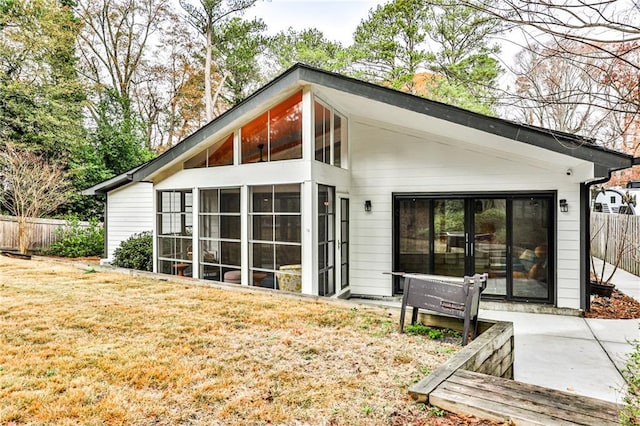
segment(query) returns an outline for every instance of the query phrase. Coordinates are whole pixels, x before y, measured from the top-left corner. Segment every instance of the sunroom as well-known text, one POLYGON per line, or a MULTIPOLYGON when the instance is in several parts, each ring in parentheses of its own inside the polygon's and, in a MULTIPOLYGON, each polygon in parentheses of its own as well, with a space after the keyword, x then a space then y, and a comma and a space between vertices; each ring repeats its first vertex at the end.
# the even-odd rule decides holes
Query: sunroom
POLYGON ((273 104, 245 115, 230 126, 212 135, 185 154, 164 177, 155 180, 155 268, 157 272, 217 281, 328 296, 344 291, 348 285, 348 198, 336 196, 348 193, 348 118, 327 101, 317 96, 307 87, 299 87, 273 104), (343 229, 336 229, 336 219, 341 221, 343 229), (338 200, 342 211, 336 211, 338 200))

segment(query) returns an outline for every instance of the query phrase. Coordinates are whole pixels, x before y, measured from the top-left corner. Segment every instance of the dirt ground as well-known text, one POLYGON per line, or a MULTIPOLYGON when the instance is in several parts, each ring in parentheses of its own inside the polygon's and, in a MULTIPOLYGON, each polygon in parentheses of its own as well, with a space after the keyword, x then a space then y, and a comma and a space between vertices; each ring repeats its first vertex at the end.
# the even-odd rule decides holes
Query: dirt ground
POLYGON ((585 313, 585 317, 590 318, 613 319, 636 319, 640 318, 640 302, 614 289, 612 297, 608 298, 599 296, 595 296, 592 301, 590 312, 585 313))

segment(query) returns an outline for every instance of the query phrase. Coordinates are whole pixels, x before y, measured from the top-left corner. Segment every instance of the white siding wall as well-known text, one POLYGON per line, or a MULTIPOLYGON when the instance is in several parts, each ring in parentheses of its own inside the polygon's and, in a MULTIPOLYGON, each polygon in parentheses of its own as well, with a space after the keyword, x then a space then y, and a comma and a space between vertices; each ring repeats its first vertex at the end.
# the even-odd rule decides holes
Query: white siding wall
POLYGON ((579 179, 586 176, 566 176, 568 166, 587 174, 589 169, 586 164, 576 164, 574 158, 572 164, 545 163, 544 150, 534 159, 474 149, 473 145, 465 141, 455 143, 410 135, 401 132, 352 121, 350 130, 351 164, 351 290, 352 294, 387 296, 392 294, 391 276, 382 274, 392 270, 392 192, 426 192, 531 191, 555 190, 559 199, 568 199, 569 213, 557 213, 556 269, 557 307, 579 308, 579 179), (372 213, 364 213, 364 200, 372 200, 372 213))
POLYGON ((107 259, 112 262, 115 249, 119 246, 121 242, 127 239, 134 234, 146 231, 152 231, 154 218, 153 205, 153 184, 145 182, 136 182, 117 189, 108 193, 107 200, 107 259))

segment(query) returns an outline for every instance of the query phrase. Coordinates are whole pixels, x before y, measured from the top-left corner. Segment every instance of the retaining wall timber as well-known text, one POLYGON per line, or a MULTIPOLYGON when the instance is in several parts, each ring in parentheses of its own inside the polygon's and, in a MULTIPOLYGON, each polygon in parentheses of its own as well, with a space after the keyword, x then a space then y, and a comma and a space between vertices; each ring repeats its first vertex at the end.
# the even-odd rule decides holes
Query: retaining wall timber
MULTIPOLYGON (((416 400, 420 402, 428 402, 429 394, 458 370, 466 370, 490 375, 509 379, 513 379, 514 345, 514 337, 513 324, 509 322, 500 322, 480 321, 480 335, 458 352, 444 364, 437 368, 422 380, 409 388, 409 394, 416 400)), ((443 326, 454 328, 456 324, 443 324, 449 320, 440 316, 424 314, 420 319, 423 324, 428 325, 443 326)))

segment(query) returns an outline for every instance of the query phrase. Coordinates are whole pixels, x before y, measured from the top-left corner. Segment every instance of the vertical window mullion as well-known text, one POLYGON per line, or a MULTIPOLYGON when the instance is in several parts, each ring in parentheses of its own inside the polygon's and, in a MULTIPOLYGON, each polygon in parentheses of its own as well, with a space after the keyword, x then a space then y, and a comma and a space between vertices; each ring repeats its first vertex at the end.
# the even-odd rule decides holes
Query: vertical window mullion
POLYGON ((333 108, 330 109, 329 132, 329 143, 330 147, 329 152, 329 160, 328 164, 333 165, 334 163, 334 130, 333 132, 334 126, 334 112, 333 108))

